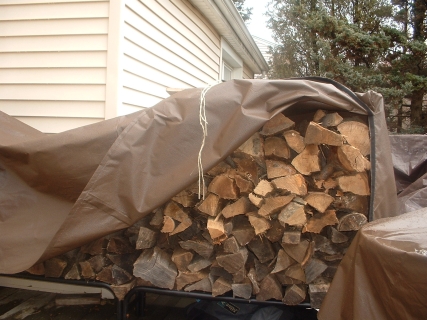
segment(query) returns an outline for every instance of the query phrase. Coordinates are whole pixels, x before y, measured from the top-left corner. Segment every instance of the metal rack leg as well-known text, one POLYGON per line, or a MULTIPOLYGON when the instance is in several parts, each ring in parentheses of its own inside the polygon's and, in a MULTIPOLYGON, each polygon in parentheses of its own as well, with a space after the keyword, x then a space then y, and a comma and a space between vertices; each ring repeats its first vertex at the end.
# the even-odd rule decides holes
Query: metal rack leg
POLYGON ((136 316, 139 317, 143 317, 144 313, 145 304, 146 300, 146 293, 143 291, 138 291, 136 294, 135 300, 136 302, 136 316))
POLYGON ((117 319, 120 320, 125 320, 126 318, 126 312, 124 306, 125 304, 123 300, 118 300, 116 301, 117 313, 117 319))

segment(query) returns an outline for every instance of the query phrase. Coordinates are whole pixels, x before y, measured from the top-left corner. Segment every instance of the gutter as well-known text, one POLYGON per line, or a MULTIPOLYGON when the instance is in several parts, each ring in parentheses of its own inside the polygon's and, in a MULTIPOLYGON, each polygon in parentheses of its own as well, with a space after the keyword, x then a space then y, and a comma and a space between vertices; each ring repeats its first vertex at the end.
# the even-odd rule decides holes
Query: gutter
POLYGON ((241 57, 245 64, 256 74, 265 74, 268 70, 268 65, 259 49, 248 30, 235 6, 231 0, 189 0, 189 2, 199 10, 212 24, 219 33, 232 47, 241 57))

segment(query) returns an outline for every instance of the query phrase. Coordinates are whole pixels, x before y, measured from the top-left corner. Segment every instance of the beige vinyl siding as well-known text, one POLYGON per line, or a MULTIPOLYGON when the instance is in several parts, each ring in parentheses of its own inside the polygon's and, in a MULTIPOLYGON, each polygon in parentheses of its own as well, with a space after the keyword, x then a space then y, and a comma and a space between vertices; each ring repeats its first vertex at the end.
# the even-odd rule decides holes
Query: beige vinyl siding
POLYGON ((105 118, 106 73, 107 57, 109 1, 73 0, 55 2, 39 0, 20 0, 12 1, 0 0, 0 110, 9 114, 43 132, 54 133, 101 121, 105 118))
POLYGON ((243 67, 243 79, 252 79, 254 78, 254 74, 250 68, 248 66, 244 64, 243 67))
POLYGON ((123 103, 119 111, 119 115, 137 111, 141 108, 152 106, 168 96, 166 87, 179 88, 202 87, 218 81, 220 56, 220 37, 210 26, 208 22, 185 0, 127 0, 123 16, 124 21, 123 32, 124 36, 123 47, 123 83, 122 99, 123 103))

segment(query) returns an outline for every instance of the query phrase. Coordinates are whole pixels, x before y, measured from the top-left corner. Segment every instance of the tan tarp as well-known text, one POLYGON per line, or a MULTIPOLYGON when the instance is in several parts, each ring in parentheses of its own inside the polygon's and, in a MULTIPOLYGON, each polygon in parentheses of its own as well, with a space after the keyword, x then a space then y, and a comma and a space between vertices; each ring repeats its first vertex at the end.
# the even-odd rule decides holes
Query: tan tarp
MULTIPOLYGON (((53 135, 45 135, 29 128, 4 114, 0 115, 0 200, 0 273, 15 273, 25 270, 36 262, 58 255, 120 229, 128 227, 198 179, 197 161, 202 139, 199 111, 201 89, 189 89, 174 95, 151 108, 123 117, 53 135)), ((348 111, 358 115, 369 115, 371 123, 373 197, 371 201, 371 214, 374 219, 395 215, 396 197, 389 141, 385 121, 382 97, 373 92, 357 95, 336 84, 323 79, 293 79, 276 81, 252 80, 236 80, 219 84, 211 88, 206 94, 206 115, 208 123, 208 134, 202 155, 203 169, 208 170, 243 143, 269 119, 279 112, 289 114, 306 113, 320 108, 328 110, 348 111)))
POLYGON ((345 319, 364 320, 368 319, 379 320, 404 320, 427 319, 427 207, 419 210, 396 217, 377 220, 366 225, 358 232, 339 267, 326 297, 322 304, 318 316, 318 320, 341 320, 345 319))

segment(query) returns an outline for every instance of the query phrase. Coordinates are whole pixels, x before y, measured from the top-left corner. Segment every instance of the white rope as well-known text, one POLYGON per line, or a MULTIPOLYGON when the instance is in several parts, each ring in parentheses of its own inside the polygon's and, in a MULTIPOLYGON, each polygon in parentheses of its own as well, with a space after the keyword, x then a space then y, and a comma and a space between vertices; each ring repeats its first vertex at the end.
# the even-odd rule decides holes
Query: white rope
POLYGON ((208 124, 206 116, 206 102, 205 98, 206 94, 210 88, 212 88, 215 84, 212 85, 209 85, 202 90, 201 93, 199 111, 199 119, 201 127, 202 127, 203 135, 201 147, 199 151, 198 158, 198 169, 199 181, 198 180, 199 195, 198 197, 200 200, 201 192, 205 200, 205 183, 203 170, 202 157, 202 153, 207 135, 207 126, 208 124), (202 188, 202 193, 201 191, 202 188))

